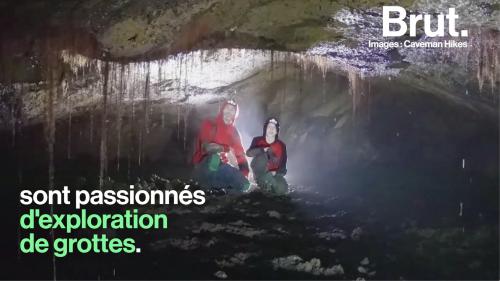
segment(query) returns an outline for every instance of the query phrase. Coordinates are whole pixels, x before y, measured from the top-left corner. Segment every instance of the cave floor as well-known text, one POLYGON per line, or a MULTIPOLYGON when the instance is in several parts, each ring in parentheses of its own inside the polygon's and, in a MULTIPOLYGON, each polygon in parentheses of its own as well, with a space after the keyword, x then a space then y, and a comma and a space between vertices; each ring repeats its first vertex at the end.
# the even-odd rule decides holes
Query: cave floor
POLYGON ((404 210, 405 206, 388 204, 382 206, 369 198, 332 196, 316 191, 314 187, 292 186, 290 195, 279 197, 257 191, 239 195, 209 195, 205 205, 198 207, 155 208, 142 211, 155 212, 166 212, 169 216, 169 226, 168 230, 135 233, 136 243, 142 247, 142 254, 130 255, 69 257, 58 263, 60 278, 146 279, 332 279, 495 279, 497 274, 498 225, 493 223, 469 223, 457 217, 441 217, 432 209, 418 217, 404 210))

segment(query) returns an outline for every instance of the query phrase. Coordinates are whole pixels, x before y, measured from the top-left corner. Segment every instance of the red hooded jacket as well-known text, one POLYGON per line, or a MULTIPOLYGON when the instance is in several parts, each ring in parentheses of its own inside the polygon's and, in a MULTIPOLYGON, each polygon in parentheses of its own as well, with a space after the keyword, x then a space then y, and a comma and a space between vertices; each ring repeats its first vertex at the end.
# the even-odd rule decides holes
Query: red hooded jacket
POLYGON ((219 112, 214 121, 211 119, 206 119, 202 122, 195 146, 195 151, 193 157, 193 163, 196 164, 200 163, 207 154, 202 147, 204 143, 216 143, 224 147, 224 151, 220 153, 222 163, 228 163, 227 153, 232 149, 236 157, 240 171, 246 176, 248 176, 249 170, 247 161, 238 131, 234 125, 234 120, 237 118, 239 110, 238 105, 236 105, 236 113, 232 124, 227 125, 223 120, 223 111, 226 106, 235 106, 227 102, 225 102, 221 107, 219 112))

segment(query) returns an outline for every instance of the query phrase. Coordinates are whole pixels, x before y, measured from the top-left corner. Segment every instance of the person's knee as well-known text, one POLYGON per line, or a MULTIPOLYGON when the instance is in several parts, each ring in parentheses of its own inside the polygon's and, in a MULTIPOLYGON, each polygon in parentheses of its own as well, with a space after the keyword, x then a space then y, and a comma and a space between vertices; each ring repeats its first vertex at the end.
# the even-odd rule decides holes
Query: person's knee
POLYGON ((251 162, 252 171, 255 173, 262 174, 266 172, 267 170, 267 159, 264 154, 260 155, 259 155, 253 158, 251 162))
POLYGON ((288 186, 286 185, 281 184, 277 184, 275 185, 273 190, 275 194, 279 195, 283 195, 287 193, 288 191, 288 186))
POLYGON ((242 191, 246 191, 249 187, 250 183, 240 170, 227 164, 222 165, 219 172, 221 181, 223 181, 234 190, 242 191))
POLYGON ((286 187, 287 189, 288 185, 288 184, 286 180, 283 176, 279 175, 275 177, 276 181, 280 184, 286 187))

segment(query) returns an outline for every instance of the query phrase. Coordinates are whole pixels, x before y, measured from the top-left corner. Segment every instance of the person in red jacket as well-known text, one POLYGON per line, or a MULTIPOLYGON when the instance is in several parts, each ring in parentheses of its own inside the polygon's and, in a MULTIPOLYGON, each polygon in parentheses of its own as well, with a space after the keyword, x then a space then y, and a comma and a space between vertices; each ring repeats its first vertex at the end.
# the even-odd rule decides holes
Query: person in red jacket
POLYGON ((209 119, 205 119, 202 123, 196 142, 195 151, 193 157, 193 162, 195 166, 193 176, 203 187, 210 188, 231 188, 232 190, 245 191, 249 188, 249 182, 247 178, 249 171, 248 165, 238 131, 234 125, 239 109, 235 101, 229 100, 223 104, 215 120, 209 119), (238 168, 232 166, 229 162, 229 154, 233 154, 236 159, 238 168))
POLYGON ((284 177, 287 171, 286 167, 287 159, 286 145, 282 141, 278 139, 279 127, 279 121, 275 118, 270 118, 264 123, 263 135, 253 139, 250 147, 246 153, 248 157, 253 157, 251 165, 255 180, 260 187, 265 190, 277 194, 285 194, 288 190, 288 184, 284 177))

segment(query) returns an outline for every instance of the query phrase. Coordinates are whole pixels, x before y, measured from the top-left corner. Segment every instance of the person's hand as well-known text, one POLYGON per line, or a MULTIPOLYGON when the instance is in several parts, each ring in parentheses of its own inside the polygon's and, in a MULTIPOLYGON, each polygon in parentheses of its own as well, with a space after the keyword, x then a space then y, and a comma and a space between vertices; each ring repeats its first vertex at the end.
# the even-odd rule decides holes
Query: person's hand
POLYGON ((223 151, 224 149, 224 147, 223 146, 216 143, 209 143, 205 145, 205 150, 210 153, 218 153, 223 151))
POLYGON ((220 152, 224 151, 224 147, 222 145, 215 143, 210 143, 209 145, 213 147, 213 148, 219 152, 220 152))
POLYGON ((274 158, 275 156, 275 155, 271 147, 266 147, 265 150, 265 152, 268 156, 268 158, 274 158))
POLYGON ((271 173, 274 177, 276 175, 276 171, 271 171, 271 173))

